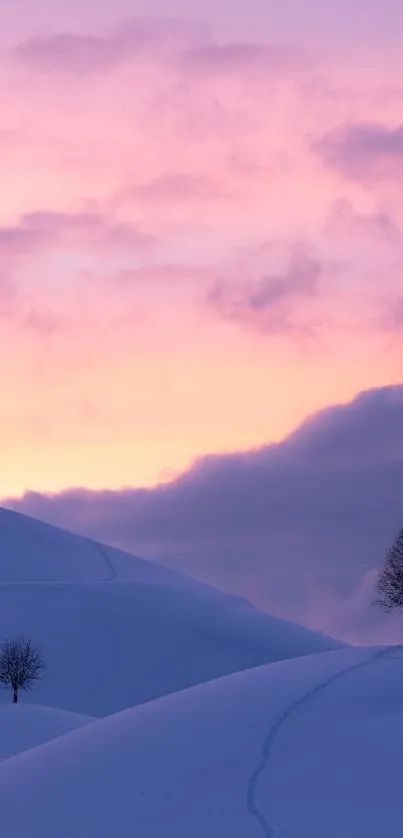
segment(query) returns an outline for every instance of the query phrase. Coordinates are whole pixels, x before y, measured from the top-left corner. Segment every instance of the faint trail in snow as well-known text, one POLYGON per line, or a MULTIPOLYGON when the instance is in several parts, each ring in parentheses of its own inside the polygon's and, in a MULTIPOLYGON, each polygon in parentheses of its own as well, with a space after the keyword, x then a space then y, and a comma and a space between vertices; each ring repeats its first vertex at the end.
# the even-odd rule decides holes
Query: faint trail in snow
POLYGON ((324 690, 334 682, 340 679, 347 674, 369 665, 379 659, 384 658, 392 651, 403 647, 394 645, 375 653, 364 661, 344 668, 308 691, 289 706, 270 730, 262 745, 261 756, 258 766, 249 778, 247 790, 247 808, 251 816, 257 820, 262 829, 265 838, 275 838, 275 831, 259 807, 256 799, 258 783, 268 764, 271 754, 272 747, 283 726, 294 713, 304 704, 324 690))
POLYGON ((96 541, 92 541, 93 545, 97 551, 102 557, 106 564, 110 573, 109 577, 104 581, 113 581, 118 578, 118 574, 106 550, 96 541))

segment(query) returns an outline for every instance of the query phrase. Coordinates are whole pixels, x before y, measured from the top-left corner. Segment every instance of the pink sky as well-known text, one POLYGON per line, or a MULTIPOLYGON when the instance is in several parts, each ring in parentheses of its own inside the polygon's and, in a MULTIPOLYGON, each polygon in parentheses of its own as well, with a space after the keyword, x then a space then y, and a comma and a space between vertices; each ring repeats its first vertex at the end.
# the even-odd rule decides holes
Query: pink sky
POLYGON ((153 484, 183 470, 197 455, 250 448, 284 438, 307 414, 331 403, 348 401, 358 391, 403 381, 403 204, 402 56, 398 54, 397 32, 403 31, 402 3, 371 0, 353 13, 347 0, 332 5, 314 0, 212 2, 101 0, 15 0, 2 14, 0 69, 0 178, 2 186, 0 229, 0 373, 2 382, 0 498, 29 490, 54 491, 77 485, 95 489, 153 484))

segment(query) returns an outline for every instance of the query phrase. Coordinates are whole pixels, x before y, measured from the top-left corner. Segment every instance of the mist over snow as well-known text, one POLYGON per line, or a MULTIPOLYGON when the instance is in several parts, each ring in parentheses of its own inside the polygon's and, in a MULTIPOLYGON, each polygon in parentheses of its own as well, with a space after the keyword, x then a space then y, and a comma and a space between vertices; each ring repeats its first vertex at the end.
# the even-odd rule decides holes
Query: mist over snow
POLYGON ((398 618, 386 618, 371 605, 375 575, 391 542, 403 522, 403 385, 366 391, 347 404, 331 407, 309 418, 281 443, 246 452, 200 458, 190 469, 171 482, 149 489, 96 492, 74 489, 52 496, 30 493, 7 504, 13 508, 156 560, 225 590, 247 597, 261 608, 353 642, 383 642, 403 639, 403 626, 398 618))

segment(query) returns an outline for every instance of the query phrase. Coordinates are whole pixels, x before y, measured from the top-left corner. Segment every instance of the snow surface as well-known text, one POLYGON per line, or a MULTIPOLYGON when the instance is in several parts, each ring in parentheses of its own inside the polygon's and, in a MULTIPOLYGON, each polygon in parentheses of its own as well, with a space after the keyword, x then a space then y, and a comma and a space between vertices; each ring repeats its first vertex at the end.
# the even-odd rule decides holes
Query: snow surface
POLYGON ((95 720, 93 718, 50 707, 9 704, 0 708, 0 760, 4 759, 42 744, 95 720))
MULTIPOLYGON (((21 700, 59 707, 93 716, 103 716, 217 677, 268 662, 343 647, 340 643, 287 622, 266 615, 239 599, 226 595, 170 570, 12 512, 0 509, 0 637, 22 633, 27 634, 42 647, 47 664, 43 679, 27 697, 21 695, 21 700)), ((9 702, 9 695, 0 691, 0 702, 9 702)))
POLYGON ((215 590, 182 574, 114 548, 106 548, 98 542, 0 507, 0 579, 1 583, 22 582, 112 581, 118 577, 122 579, 132 579, 138 582, 168 586, 190 590, 215 590))
POLYGON ((307 657, 261 667, 201 685, 98 721, 0 764, 0 806, 2 826, 6 838, 114 838, 155 838, 161 834, 166 838, 260 838, 376 838, 400 835, 402 818, 401 759, 403 748, 403 654, 401 648, 346 650, 307 657))
POLYGON ((42 646, 48 667, 34 691, 17 706, 11 704, 9 691, 0 692, 0 804, 2 831, 9 838, 155 838, 161 834, 166 838, 341 838, 388 838, 400 834, 403 811, 400 790, 400 770, 403 747, 403 650, 399 647, 384 649, 347 649, 330 639, 264 614, 242 601, 154 564, 10 512, 0 510, 0 636, 24 632, 42 646), (79 711, 81 715, 26 703, 26 699, 79 711))

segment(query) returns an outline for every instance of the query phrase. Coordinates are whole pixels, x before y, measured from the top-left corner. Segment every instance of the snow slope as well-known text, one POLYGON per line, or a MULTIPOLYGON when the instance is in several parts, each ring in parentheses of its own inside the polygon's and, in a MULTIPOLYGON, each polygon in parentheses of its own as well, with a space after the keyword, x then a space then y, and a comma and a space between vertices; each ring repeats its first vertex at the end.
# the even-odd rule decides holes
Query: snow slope
MULTIPOLYGON (((336 641, 261 613, 250 605, 154 564, 6 510, 0 510, 0 636, 26 633, 42 647, 47 664, 43 679, 29 696, 29 701, 59 707, 93 716, 102 716, 223 675, 272 661, 342 647, 336 641)), ((0 701, 7 702, 9 697, 0 691, 0 701)))
POLYGON ((188 577, 164 567, 113 548, 106 549, 95 541, 0 507, 0 582, 4 583, 31 582, 112 581, 116 578, 133 580, 140 582, 193 590, 212 590, 188 577))
POLYGON ((93 721, 91 717, 81 715, 49 707, 35 706, 25 706, 9 704, 0 708, 0 761, 21 752, 37 746, 93 721))
POLYGON ((403 751, 403 653, 398 649, 346 650, 277 663, 213 681, 99 721, 0 764, 0 807, 3 831, 7 838, 26 838, 27 834, 44 838, 155 838, 158 834, 168 838, 260 838, 376 838, 400 835, 402 816, 400 759, 403 751))

